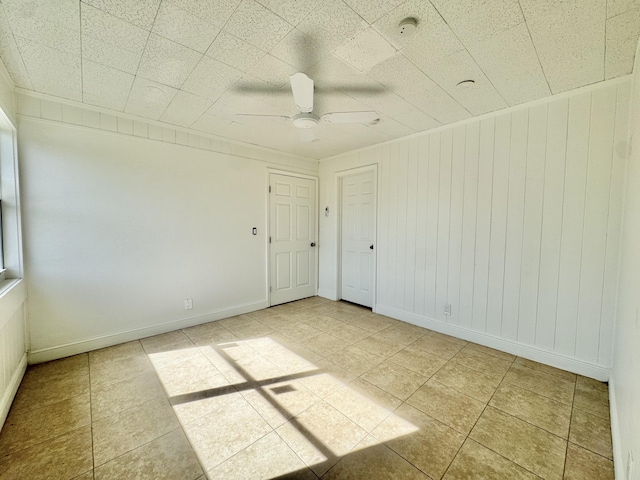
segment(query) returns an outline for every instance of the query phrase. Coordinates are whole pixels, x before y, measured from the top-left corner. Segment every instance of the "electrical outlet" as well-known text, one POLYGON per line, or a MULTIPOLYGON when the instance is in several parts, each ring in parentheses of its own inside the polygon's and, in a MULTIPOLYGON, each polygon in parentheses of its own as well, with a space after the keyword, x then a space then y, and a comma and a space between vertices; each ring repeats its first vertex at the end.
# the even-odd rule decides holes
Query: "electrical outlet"
POLYGON ((451 315, 451 304, 445 304, 444 309, 444 315, 451 315))
POLYGON ((633 457, 632 452, 630 449, 628 452, 627 465, 627 469, 626 476, 627 480, 632 480, 632 478, 634 467, 634 461, 633 457))
POLYGON ((184 309, 187 310, 192 309, 193 307, 193 303, 192 298, 188 298, 184 300, 184 309))

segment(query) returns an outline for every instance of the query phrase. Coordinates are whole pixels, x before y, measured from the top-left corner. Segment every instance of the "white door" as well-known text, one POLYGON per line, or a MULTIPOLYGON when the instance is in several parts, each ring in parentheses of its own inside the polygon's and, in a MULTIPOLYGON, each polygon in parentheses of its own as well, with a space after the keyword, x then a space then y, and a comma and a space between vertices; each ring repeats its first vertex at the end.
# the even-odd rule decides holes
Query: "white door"
POLYGON ((275 305, 316 295, 316 190, 315 180, 271 173, 269 178, 270 216, 269 240, 270 244, 270 304, 275 305))
POLYGON ((375 194, 374 175, 372 171, 348 176, 342 178, 341 203, 341 290, 342 299, 368 307, 373 307, 374 279, 375 271, 374 267, 375 257, 374 251, 375 233, 375 194))

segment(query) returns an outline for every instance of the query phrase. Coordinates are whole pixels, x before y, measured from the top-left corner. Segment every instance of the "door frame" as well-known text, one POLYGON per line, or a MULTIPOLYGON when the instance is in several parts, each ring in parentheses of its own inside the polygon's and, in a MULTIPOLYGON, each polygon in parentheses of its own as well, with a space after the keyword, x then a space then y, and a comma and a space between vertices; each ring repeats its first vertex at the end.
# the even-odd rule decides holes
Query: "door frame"
POLYGON ((374 226, 373 230, 374 236, 374 243, 372 295, 372 310, 375 314, 376 309, 377 287, 378 280, 377 273, 377 266, 379 257, 378 252, 377 240, 378 236, 378 213, 377 209, 378 201, 378 165, 374 163, 369 165, 339 171, 334 174, 335 178, 337 207, 336 243, 337 247, 336 264, 336 296, 337 300, 342 300, 342 199, 343 181, 345 177, 369 172, 373 172, 374 196, 374 226))
POLYGON ((319 201, 318 176, 272 168, 267 168, 266 183, 265 189, 266 195, 266 230, 267 234, 265 238, 266 248, 266 295, 268 307, 272 306, 271 297, 271 246, 269 240, 271 235, 270 214, 270 194, 269 190, 271 174, 275 174, 280 175, 313 180, 315 184, 315 204, 314 213, 315 217, 313 221, 316 230, 315 265, 315 294, 317 296, 319 279, 319 220, 318 209, 319 201))

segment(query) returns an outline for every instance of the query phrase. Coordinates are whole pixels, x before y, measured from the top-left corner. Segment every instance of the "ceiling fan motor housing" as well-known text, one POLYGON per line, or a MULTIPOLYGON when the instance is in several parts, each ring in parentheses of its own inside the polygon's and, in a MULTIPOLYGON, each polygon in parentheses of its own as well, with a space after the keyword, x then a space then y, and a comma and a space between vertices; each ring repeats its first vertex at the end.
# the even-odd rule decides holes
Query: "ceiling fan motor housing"
POLYGON ((295 127, 304 129, 313 128, 319 123, 319 117, 312 113, 300 113, 293 117, 293 123, 295 127))

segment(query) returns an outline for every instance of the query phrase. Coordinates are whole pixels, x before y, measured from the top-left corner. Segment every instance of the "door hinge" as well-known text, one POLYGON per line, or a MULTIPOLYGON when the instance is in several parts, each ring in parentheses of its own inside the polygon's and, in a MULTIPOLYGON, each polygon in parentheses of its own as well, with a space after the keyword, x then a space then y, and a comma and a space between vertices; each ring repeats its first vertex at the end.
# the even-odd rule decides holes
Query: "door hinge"
POLYGON ((269 243, 271 243, 271 235, 269 238, 269 243))
POLYGON ((271 186, 269 184, 268 190, 270 194, 271 192, 271 186))

